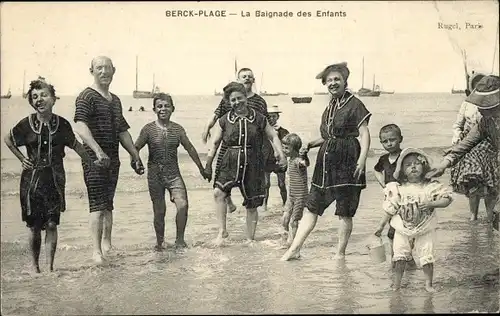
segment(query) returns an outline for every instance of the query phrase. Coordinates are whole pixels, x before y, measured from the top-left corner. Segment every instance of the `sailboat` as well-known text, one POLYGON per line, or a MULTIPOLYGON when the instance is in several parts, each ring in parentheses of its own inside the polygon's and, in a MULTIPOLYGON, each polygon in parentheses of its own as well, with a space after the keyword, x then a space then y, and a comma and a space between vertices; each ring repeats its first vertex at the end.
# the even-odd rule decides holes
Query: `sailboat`
POLYGON ((7 93, 8 94, 2 95, 0 95, 0 99, 10 99, 12 96, 10 86, 7 93))
MULTIPOLYGON (((234 64, 234 78, 238 77, 237 76, 238 69, 237 65, 237 61, 235 57, 234 64)), ((214 96, 223 96, 223 92, 219 92, 216 90, 214 90, 214 96)))
POLYGON ((362 71, 362 86, 358 91, 358 95, 364 97, 379 97, 381 92, 380 91, 375 89, 375 74, 373 77, 373 85, 372 90, 368 89, 369 88, 364 88, 364 58, 363 56, 362 71))
POLYGON ((379 85, 375 86, 376 90, 379 90, 380 88, 380 93, 383 94, 394 94, 394 90, 392 91, 385 91, 384 92, 383 87, 378 88, 380 87, 378 86, 379 85))
POLYGON ((155 94, 157 94, 161 92, 158 86, 155 85, 155 76, 153 73, 153 87, 151 91, 144 91, 138 90, 138 56, 136 56, 136 82, 135 89, 133 92, 133 98, 138 99, 149 99, 154 98, 155 94))
POLYGON ((281 94, 279 93, 271 93, 264 90, 262 90, 263 80, 263 72, 261 76, 261 81, 259 91, 259 95, 264 96, 278 96, 281 94))

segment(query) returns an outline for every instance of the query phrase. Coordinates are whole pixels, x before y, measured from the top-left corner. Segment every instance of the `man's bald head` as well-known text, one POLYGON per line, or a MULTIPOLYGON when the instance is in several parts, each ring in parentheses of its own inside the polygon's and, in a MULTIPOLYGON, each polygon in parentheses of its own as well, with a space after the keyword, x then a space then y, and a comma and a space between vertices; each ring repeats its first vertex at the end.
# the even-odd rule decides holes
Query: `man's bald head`
POLYGON ((90 72, 94 78, 94 84, 104 87, 109 87, 113 78, 116 69, 113 65, 112 61, 109 57, 103 56, 98 56, 93 58, 91 62, 90 68, 90 72))
POLYGON ((103 64, 107 64, 114 68, 113 64, 112 59, 106 56, 97 56, 92 59, 90 67, 91 71, 93 69, 95 64, 99 62, 98 61, 102 62, 103 64))

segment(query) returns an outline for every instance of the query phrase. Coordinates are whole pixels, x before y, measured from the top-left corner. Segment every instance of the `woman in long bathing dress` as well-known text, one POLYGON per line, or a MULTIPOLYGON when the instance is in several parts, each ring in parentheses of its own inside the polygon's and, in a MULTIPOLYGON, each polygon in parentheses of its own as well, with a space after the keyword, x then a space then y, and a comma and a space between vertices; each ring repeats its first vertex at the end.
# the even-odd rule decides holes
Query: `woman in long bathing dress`
MULTIPOLYGON (((488 75, 480 80, 472 93, 468 96, 467 101, 477 106, 482 116, 480 122, 472 127, 467 136, 451 148, 441 162, 436 165, 435 169, 428 173, 426 177, 430 178, 442 175, 447 168, 456 164, 463 157, 470 152, 484 140, 488 140, 494 147, 494 157, 492 161, 496 160, 496 184, 497 192, 500 192, 499 170, 500 162, 500 108, 499 104, 500 100, 500 77, 492 75, 488 75)), ((488 214, 488 221, 492 223, 493 228, 498 231, 499 209, 499 200, 498 198, 492 212, 488 214)))
POLYGON ((365 165, 370 143, 370 136, 368 125, 371 114, 360 100, 346 90, 348 77, 350 73, 346 63, 329 65, 316 78, 321 79, 323 84, 327 86, 330 93, 331 99, 322 116, 320 128, 321 137, 315 141, 309 142, 303 152, 307 152, 311 148, 320 147, 313 175, 311 187, 302 219, 299 224, 298 230, 292 244, 283 256, 281 260, 288 260, 298 258, 300 249, 317 222, 317 217, 322 215, 332 202, 336 201, 335 215, 339 216, 341 224, 339 231, 339 236, 337 252, 335 257, 339 259, 344 258, 346 249, 353 227, 353 220, 359 204, 361 192, 366 186, 365 171, 365 165))
POLYGON ((39 79, 31 82, 27 94, 29 103, 36 111, 18 122, 5 137, 5 142, 8 147, 21 162, 23 170, 21 174, 20 189, 21 215, 22 219, 30 230, 29 245, 31 251, 33 267, 36 273, 40 273, 39 262, 39 257, 41 249, 41 231, 45 229, 45 247, 47 261, 50 271, 53 271, 54 260, 57 244, 58 235, 57 226, 59 225, 61 212, 65 212, 65 172, 63 162, 65 155, 65 146, 73 149, 87 164, 93 165, 84 148, 76 139, 70 123, 63 117, 53 114, 52 110, 56 100, 55 88, 43 80, 39 79), (27 157, 18 149, 22 146, 26 147, 27 157))
POLYGON ((287 162, 282 150, 282 146, 277 134, 264 116, 248 106, 246 89, 241 83, 231 82, 224 89, 224 96, 232 108, 229 112, 219 119, 219 124, 215 126, 212 138, 212 145, 209 150, 205 170, 206 177, 212 178, 212 166, 215 155, 222 141, 228 150, 223 155, 218 176, 214 184, 214 197, 219 224, 219 232, 214 244, 220 246, 228 236, 226 225, 227 203, 226 197, 231 191, 233 187, 239 187, 244 200, 243 205, 247 209, 246 228, 247 238, 250 242, 254 240, 258 218, 257 207, 262 206, 265 195, 265 166, 264 155, 262 151, 263 142, 269 139, 273 144, 279 156, 279 166, 286 171, 287 162))

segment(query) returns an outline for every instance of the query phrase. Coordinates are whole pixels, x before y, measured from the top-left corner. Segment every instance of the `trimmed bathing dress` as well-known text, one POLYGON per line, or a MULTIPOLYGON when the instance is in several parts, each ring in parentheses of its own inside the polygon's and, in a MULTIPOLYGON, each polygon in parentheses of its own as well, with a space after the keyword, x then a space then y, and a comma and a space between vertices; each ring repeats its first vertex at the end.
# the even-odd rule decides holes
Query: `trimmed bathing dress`
MULTIPOLYGON (((495 193, 497 189, 496 185, 498 181, 496 153, 495 149, 488 139, 484 139, 463 156, 451 169, 451 174, 450 181, 453 191, 468 196, 478 196, 483 197, 491 193, 495 193)), ((454 141, 462 141, 467 135, 473 126, 479 123, 481 116, 476 106, 468 102, 464 101, 457 116, 457 120, 453 126, 454 130, 454 141)))
MULTIPOLYGON (((248 107, 253 109, 259 113, 263 114, 266 118, 268 117, 267 108, 267 104, 265 100, 260 96, 256 94, 248 98, 247 101, 248 107)), ((214 113, 219 120, 225 115, 232 110, 231 105, 223 98, 214 113)), ((223 157, 227 148, 225 144, 221 143, 216 163, 216 166, 214 174, 214 187, 218 177, 220 169, 220 165, 223 157)), ((269 151, 273 150, 270 142, 264 144, 263 150, 265 154, 265 160, 274 153, 269 154, 269 151)))
POLYGON ((362 102, 353 95, 346 91, 341 99, 332 99, 323 113, 320 128, 321 137, 325 140, 319 150, 313 175, 311 187, 306 206, 311 212, 321 216, 333 201, 337 201, 335 215, 346 217, 353 217, 358 207, 361 189, 366 188, 366 178, 364 172, 359 179, 354 179, 354 174, 361 149, 358 139, 359 133, 359 128, 364 121, 368 122, 371 115, 362 102))
MULTIPOLYGON (((497 180, 495 184, 497 195, 500 191, 500 183, 498 173, 500 172, 498 166, 500 166, 500 117, 485 117, 483 116, 478 124, 473 126, 465 138, 450 149, 445 157, 450 163, 453 166, 463 157, 484 140, 488 140, 493 147, 495 151, 497 165, 496 172, 497 176, 496 177, 497 180)), ((500 207, 500 199, 497 199, 497 203, 495 207, 495 218, 493 227, 497 230, 499 229, 498 219, 500 207)))
POLYGON ((264 157, 262 149, 264 139, 267 139, 265 132, 267 121, 265 116, 250 108, 248 114, 244 117, 237 116, 232 110, 219 119, 219 124, 222 130, 222 141, 221 145, 227 148, 221 157, 220 168, 218 175, 214 182, 214 187, 218 188, 226 193, 230 193, 233 187, 239 187, 244 199, 243 204, 246 208, 254 208, 262 206, 265 194, 265 186, 264 157))
POLYGON ((54 114, 48 124, 40 122, 34 113, 19 122, 10 132, 10 139, 16 147, 25 146, 28 158, 34 163, 34 170, 22 170, 20 185, 20 198, 22 213, 22 219, 28 227, 38 227, 44 230, 47 222, 52 222, 58 225, 60 221, 60 213, 65 211, 65 172, 63 164, 64 152, 64 147, 74 148, 76 139, 70 123, 64 118, 54 114))

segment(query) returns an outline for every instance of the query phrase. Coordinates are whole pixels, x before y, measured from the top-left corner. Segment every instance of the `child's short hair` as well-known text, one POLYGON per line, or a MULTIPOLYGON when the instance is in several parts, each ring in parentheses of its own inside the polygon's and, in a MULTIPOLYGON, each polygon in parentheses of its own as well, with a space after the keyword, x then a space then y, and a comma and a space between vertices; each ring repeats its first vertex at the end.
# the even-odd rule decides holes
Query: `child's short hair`
POLYGON ((173 100, 170 94, 161 92, 154 95, 153 100, 153 109, 155 109, 157 99, 158 100, 163 100, 168 102, 171 106, 175 107, 173 100))
POLYGON ((400 128, 398 125, 394 124, 387 124, 380 129, 379 136, 379 138, 382 133, 393 132, 394 132, 400 137, 402 137, 402 133, 400 128))
POLYGON ((288 134, 283 138, 282 143, 287 145, 291 146, 292 149, 298 151, 300 150, 302 146, 302 142, 300 137, 296 134, 295 133, 292 133, 288 134))

